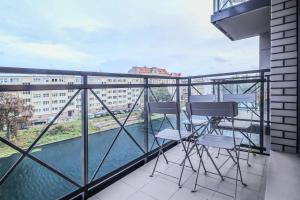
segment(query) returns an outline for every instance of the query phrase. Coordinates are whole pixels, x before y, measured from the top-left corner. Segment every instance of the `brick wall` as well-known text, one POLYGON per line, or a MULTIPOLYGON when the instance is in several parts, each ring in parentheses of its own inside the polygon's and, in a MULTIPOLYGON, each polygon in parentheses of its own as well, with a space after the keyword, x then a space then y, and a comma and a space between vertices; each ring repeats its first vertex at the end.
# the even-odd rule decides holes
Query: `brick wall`
POLYGON ((271 0, 271 137, 271 146, 273 150, 296 152, 297 140, 297 73, 298 63, 297 58, 298 54, 297 49, 298 46, 297 31, 298 18, 297 13, 297 0, 271 0))

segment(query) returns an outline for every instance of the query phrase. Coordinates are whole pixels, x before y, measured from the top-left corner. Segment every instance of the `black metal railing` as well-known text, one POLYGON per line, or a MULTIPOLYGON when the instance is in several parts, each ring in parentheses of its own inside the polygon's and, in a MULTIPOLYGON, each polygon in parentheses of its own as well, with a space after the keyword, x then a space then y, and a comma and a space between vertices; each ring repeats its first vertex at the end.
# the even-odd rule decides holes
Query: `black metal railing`
MULTIPOLYGON (((5 93, 9 93, 23 91, 50 91, 54 90, 59 91, 74 91, 67 101, 50 121, 41 130, 27 148, 22 148, 16 143, 0 135, 0 142, 12 149, 19 155, 10 166, 5 168, 5 172, 0 173, 0 193, 7 191, 4 187, 9 178, 17 175, 14 173, 23 173, 17 169, 25 159, 29 159, 37 163, 65 181, 72 186, 72 190, 67 192, 60 196, 60 198, 83 198, 85 199, 110 181, 116 180, 116 177, 120 176, 127 171, 146 162, 154 156, 157 150, 153 144, 153 139, 148 127, 149 121, 147 111, 145 105, 150 101, 177 101, 183 108, 191 95, 215 94, 220 102, 224 94, 238 94, 257 93, 257 104, 256 108, 252 110, 247 108, 247 105, 240 109, 246 114, 236 120, 246 121, 250 120, 246 113, 254 112, 256 117, 254 121, 258 123, 259 131, 257 142, 254 146, 254 150, 258 153, 266 153, 265 135, 268 135, 269 125, 269 81, 268 70, 257 70, 228 73, 204 75, 184 77, 170 77, 146 75, 88 72, 20 68, 0 67, 0 73, 8 77, 13 74, 43 76, 43 75, 76 76, 81 81, 70 84, 63 83, 41 84, 4 84, 0 85, 0 92, 5 93), (56 122, 59 117, 64 113, 66 108, 81 94, 79 108, 80 109, 79 116, 81 124, 80 147, 80 166, 81 171, 80 180, 76 179, 74 175, 68 172, 68 169, 58 169, 55 164, 51 164, 32 152, 34 149, 44 147, 37 145, 40 141, 56 122), (110 127, 115 131, 108 144, 99 143, 93 144, 93 151, 95 154, 91 152, 93 137, 89 132, 90 125, 89 110, 89 100, 90 96, 94 98, 111 119, 108 123, 115 123, 117 127, 110 127), (128 107, 128 111, 122 114, 122 121, 116 112, 100 95, 102 91, 115 88, 122 89, 135 88, 139 91, 136 92, 134 101, 128 107), (135 149, 130 158, 118 158, 121 164, 107 169, 109 165, 114 165, 113 161, 109 162, 109 157, 112 153, 116 157, 123 154, 119 153, 126 147, 119 144, 120 138, 126 136, 127 140, 126 149, 135 149), (89 77, 95 77, 99 79, 106 77, 113 77, 125 79, 133 79, 138 81, 133 82, 129 81, 122 83, 106 83, 89 81, 89 77), (132 124, 140 124, 133 132, 131 126, 127 125, 130 118, 137 109, 140 114, 135 114, 136 118, 140 117, 142 123, 132 120, 132 124), (158 88, 167 88, 171 95, 158 98, 158 88), (90 166, 90 160, 93 155, 100 157, 97 153, 101 154, 100 159, 94 162, 92 170, 90 166), (96 152, 100 146, 107 146, 104 152, 96 152), (122 149, 112 151, 112 149, 117 146, 122 149)), ((171 120, 175 127, 183 129, 181 118, 171 120)), ((175 143, 167 142, 164 148, 170 148, 175 143)), ((57 162, 66 162, 58 158, 57 162)), ((59 191, 60 186, 56 185, 59 191)), ((19 190, 16 186, 15 191, 19 190)), ((157 120, 163 120, 158 117, 157 120)))
POLYGON ((230 7, 238 5, 245 2, 250 1, 248 0, 214 0, 214 12, 217 12, 230 7))

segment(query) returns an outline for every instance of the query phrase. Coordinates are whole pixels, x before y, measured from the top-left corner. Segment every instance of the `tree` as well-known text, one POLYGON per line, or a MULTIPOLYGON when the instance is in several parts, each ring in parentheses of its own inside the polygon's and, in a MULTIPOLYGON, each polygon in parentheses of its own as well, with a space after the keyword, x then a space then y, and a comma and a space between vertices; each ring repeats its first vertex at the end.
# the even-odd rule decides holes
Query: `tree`
POLYGON ((33 107, 30 105, 25 105, 22 99, 16 95, 7 93, 0 93, 0 130, 5 131, 6 131, 6 138, 11 141, 12 140, 16 139, 18 130, 21 126, 30 124, 29 123, 29 119, 33 116, 33 107))
POLYGON ((165 102, 172 101, 172 96, 169 91, 168 88, 164 87, 158 87, 160 88, 156 88, 152 90, 155 97, 157 98, 155 99, 152 94, 151 96, 150 94, 150 102, 156 102, 154 101, 158 100, 158 102, 165 102))

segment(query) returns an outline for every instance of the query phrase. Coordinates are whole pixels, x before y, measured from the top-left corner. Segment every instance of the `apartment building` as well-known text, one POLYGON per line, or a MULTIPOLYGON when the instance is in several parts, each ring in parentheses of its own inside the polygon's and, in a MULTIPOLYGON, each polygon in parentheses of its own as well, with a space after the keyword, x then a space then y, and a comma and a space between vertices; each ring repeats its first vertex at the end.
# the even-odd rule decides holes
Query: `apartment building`
MULTIPOLYGON (((33 107, 33 117, 32 119, 33 123, 46 123, 54 117, 64 106, 68 101, 75 94, 76 90, 50 90, 46 91, 24 91, 14 93, 17 95, 27 104, 31 104, 33 107)), ((95 89, 94 91, 109 108, 111 111, 122 110, 129 110, 138 98, 142 88, 106 88, 104 89, 95 89)), ((49 85, 53 84, 81 84, 81 79, 79 76, 53 75, 44 76, 40 75, 25 75, 8 74, 0 76, 0 84, 13 85, 38 85, 45 84, 49 85)), ((144 80, 140 78, 130 78, 108 77, 89 77, 88 82, 92 84, 141 84, 144 80)), ((58 120, 63 120, 75 118, 79 118, 81 110, 81 96, 77 95, 60 116, 58 120)), ((133 67, 128 73, 167 76, 174 76, 179 77, 181 73, 169 73, 166 69, 153 67, 154 68, 140 67, 133 67)), ((90 115, 106 112, 102 104, 98 101, 94 95, 90 91, 88 98, 90 115)), ((169 83, 173 80, 159 79, 153 79, 151 83, 169 83)), ((143 105, 143 97, 137 104, 136 109, 143 105)), ((175 87, 169 88, 170 92, 174 93, 175 87)))
MULTIPOLYGON (((31 104, 34 108, 32 121, 35 123, 41 123, 46 122, 54 117, 64 106, 71 97, 75 94, 76 90, 50 90, 46 91, 24 91, 14 93, 17 95, 27 104, 31 104)), ((140 90, 139 88, 115 88, 111 89, 95 89, 95 92, 112 111, 117 110, 130 108, 139 96, 140 90)), ((0 84, 13 85, 21 84, 25 85, 58 84, 78 84, 82 81, 80 77, 72 76, 66 76, 56 75, 52 76, 18 75, 8 74, 10 75, 0 76, 0 84)), ((88 79, 89 83, 98 84, 110 84, 114 83, 121 84, 136 84, 141 83, 141 79, 127 78, 96 77, 95 77, 88 79)), ((78 94, 61 115, 59 119, 62 120, 79 117, 81 106, 81 98, 78 94)), ((92 93, 89 93, 89 113, 94 114, 103 111, 104 109, 100 102, 95 97, 92 93)))
MULTIPOLYGON (((157 67, 153 67, 141 66, 143 67, 134 66, 127 72, 131 74, 150 75, 160 76, 171 77, 181 77, 181 73, 169 72, 164 68, 162 66, 161 68, 157 67)), ((153 78, 152 78, 148 80, 150 84, 175 84, 177 80, 173 79, 153 78)), ((180 89, 180 100, 182 101, 187 100, 187 89, 188 88, 182 87, 180 89)), ((169 93, 173 95, 176 89, 176 87, 167 87, 169 93)))

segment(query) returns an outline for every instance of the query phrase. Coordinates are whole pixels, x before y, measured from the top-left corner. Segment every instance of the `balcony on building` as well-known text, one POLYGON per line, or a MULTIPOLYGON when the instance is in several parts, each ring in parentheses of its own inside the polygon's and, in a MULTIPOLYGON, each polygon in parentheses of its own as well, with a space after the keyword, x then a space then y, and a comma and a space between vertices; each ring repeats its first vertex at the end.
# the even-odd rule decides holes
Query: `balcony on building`
MULTIPOLYGON (((0 200, 50 200, 54 199, 97 200, 224 200, 230 199, 247 200, 300 200, 300 175, 299 96, 299 53, 294 50, 300 47, 297 35, 300 26, 278 31, 282 36, 276 39, 276 45, 271 45, 272 26, 284 26, 284 19, 280 25, 272 23, 272 13, 285 11, 285 6, 295 7, 287 15, 296 16, 297 0, 214 0, 214 9, 211 16, 211 23, 230 40, 235 41, 259 36, 259 69, 245 71, 242 66, 234 72, 183 76, 178 72, 170 72, 160 67, 135 66, 126 73, 117 73, 8 67, 0 67, 0 109, 4 110, 11 107, 17 111, 7 116, 14 124, 0 124, 0 200), (214 118, 204 117, 199 119, 209 124, 204 130, 211 134, 228 136, 234 131, 242 141, 240 145, 240 166, 236 163, 237 155, 233 156, 228 151, 209 147, 202 158, 208 170, 214 173, 207 173, 200 161, 201 156, 195 145, 190 151, 190 163, 185 165, 186 154, 182 144, 198 141, 196 137, 182 142, 161 139, 156 141, 153 133, 165 128, 189 131, 194 130, 185 122, 189 120, 188 106, 192 96, 214 96, 210 103, 225 102, 225 95, 252 95, 254 101, 248 104, 243 102, 233 109, 238 115, 228 123, 248 124, 247 128, 222 126, 218 125, 220 116, 214 118), (154 115, 152 128, 149 110, 150 104, 157 102, 175 102, 179 111, 174 116, 164 115, 154 115), (241 184, 242 180, 233 181, 239 173, 243 175, 243 181, 247 184, 241 184), (199 175, 192 169, 192 165, 200 168, 199 175), (280 9, 271 11, 272 6, 281 6, 280 9), (182 178, 180 187, 177 182, 182 173, 182 178), (154 165, 157 171, 153 174, 154 165), (288 37, 285 31, 290 31, 288 37), (163 157, 168 157, 168 163, 163 157), (272 51, 273 47, 279 52, 272 51), (162 149, 165 154, 160 155, 162 149)), ((226 101, 232 105, 238 102, 226 101)), ((1 115, 0 120, 7 120, 1 115)))
POLYGON ((270 0, 214 0, 214 11, 211 17, 211 22, 230 39, 234 41, 251 37, 258 36, 265 33, 270 31, 270 0))

